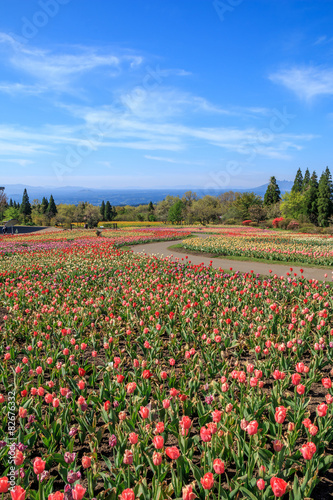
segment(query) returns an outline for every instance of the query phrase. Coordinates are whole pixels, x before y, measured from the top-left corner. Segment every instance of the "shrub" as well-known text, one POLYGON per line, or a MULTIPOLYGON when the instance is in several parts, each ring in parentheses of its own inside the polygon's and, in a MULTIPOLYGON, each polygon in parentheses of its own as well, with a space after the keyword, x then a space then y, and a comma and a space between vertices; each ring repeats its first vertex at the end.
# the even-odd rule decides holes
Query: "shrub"
POLYGON ((252 220, 245 220, 241 223, 245 226, 250 226, 250 225, 252 222, 252 220))
POLYGON ((293 220, 288 224, 287 229, 290 230, 298 230, 299 226, 300 225, 298 221, 293 220))
POLYGON ((284 220, 284 218, 282 217, 278 217, 274 219, 273 218, 272 225, 275 228, 282 227, 281 224, 284 220))
POLYGON ((273 220, 272 219, 268 219, 270 220, 260 221, 259 225, 261 226, 259 227, 266 228, 273 228, 273 223, 272 225, 273 220))
POLYGON ((316 233, 316 227, 314 225, 310 224, 300 224, 298 231, 301 233, 316 233))
POLYGON ((279 225, 278 227, 283 229, 287 229, 287 228, 289 224, 292 220, 293 219, 288 218, 287 219, 283 219, 280 223, 279 221, 279 225))
POLYGON ((251 222, 249 225, 249 226, 253 227, 257 227, 260 225, 256 222, 251 222))
POLYGON ((236 225, 238 224, 238 220, 237 222, 236 219, 231 218, 227 220, 223 223, 226 225, 236 225))

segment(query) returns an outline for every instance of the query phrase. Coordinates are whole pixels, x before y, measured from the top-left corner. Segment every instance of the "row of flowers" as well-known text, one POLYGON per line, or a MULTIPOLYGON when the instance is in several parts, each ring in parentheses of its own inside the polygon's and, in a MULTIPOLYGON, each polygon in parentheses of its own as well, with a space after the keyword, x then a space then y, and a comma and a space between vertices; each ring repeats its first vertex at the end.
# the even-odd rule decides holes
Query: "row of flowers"
POLYGON ((331 237, 323 239, 322 237, 293 235, 289 236, 274 235, 270 234, 249 235, 241 234, 236 235, 228 233, 222 236, 210 236, 204 239, 200 238, 189 239, 183 242, 184 249, 212 253, 217 255, 228 256, 237 256, 250 258, 274 260, 285 262, 297 262, 309 265, 314 264, 314 265, 333 266, 333 240, 331 237))
MULTIPOLYGON (((29 237, 25 236, 7 236, 0 241, 0 257, 15 253, 27 253, 44 251, 61 250, 69 249, 75 247, 85 247, 91 245, 100 245, 106 243, 110 245, 121 246, 128 245, 143 244, 151 242, 180 239, 184 237, 184 232, 168 229, 154 229, 144 228, 146 229, 135 228, 135 230, 121 229, 123 230, 103 230, 103 237, 97 237, 94 230, 75 230, 64 233, 63 231, 29 235, 29 237)), ((185 232, 188 236, 191 232, 185 232)))

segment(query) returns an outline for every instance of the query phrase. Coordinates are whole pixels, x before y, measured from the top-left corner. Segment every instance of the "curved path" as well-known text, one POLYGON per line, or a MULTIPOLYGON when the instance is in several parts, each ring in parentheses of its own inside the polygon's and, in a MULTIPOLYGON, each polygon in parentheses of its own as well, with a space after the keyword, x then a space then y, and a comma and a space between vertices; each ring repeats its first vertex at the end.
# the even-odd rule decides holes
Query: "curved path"
MULTIPOLYGON (((231 267, 234 271, 245 272, 252 270, 256 274, 266 275, 275 274, 279 276, 285 276, 288 271, 292 276, 294 272, 300 277, 300 267, 296 267, 292 265, 278 264, 269 264, 257 262, 243 261, 233 260, 225 258, 215 257, 206 257, 203 255, 195 255, 187 254, 186 250, 176 249, 169 250, 168 247, 180 243, 182 240, 176 240, 172 241, 168 241, 148 243, 143 245, 135 245, 130 248, 135 253, 141 253, 166 257, 171 257, 171 260, 186 260, 197 265, 203 264, 207 266, 211 263, 213 268, 217 269, 221 268, 228 272, 231 267), (290 271, 291 266, 293 269, 292 273, 290 271), (272 273, 269 272, 271 269, 272 273)), ((332 268, 321 269, 304 266, 302 266, 303 271, 302 275, 308 279, 313 279, 330 282, 333 276, 333 272, 332 268)), ((194 235, 204 238, 208 236, 201 234, 194 235)))

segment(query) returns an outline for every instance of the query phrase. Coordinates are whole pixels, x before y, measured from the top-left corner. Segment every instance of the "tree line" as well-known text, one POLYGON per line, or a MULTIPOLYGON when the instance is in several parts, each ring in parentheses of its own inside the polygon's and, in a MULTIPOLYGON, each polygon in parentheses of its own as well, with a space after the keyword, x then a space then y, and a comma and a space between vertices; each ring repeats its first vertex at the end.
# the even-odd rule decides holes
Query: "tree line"
POLYGON ((3 191, 0 191, 0 214, 3 220, 16 219, 25 224, 46 225, 68 225, 74 222, 86 224, 90 227, 94 227, 100 222, 106 223, 113 221, 145 221, 150 222, 157 221, 167 223, 179 224, 183 222, 187 224, 199 223, 204 224, 214 223, 231 224, 241 223, 245 221, 254 225, 262 223, 270 224, 275 218, 284 218, 286 223, 293 222, 293 227, 298 223, 322 227, 327 227, 333 223, 333 186, 331 173, 328 166, 318 179, 316 172, 311 173, 306 168, 304 176, 300 168, 297 171, 291 191, 282 195, 275 176, 271 176, 267 189, 263 198, 252 192, 242 192, 228 191, 215 196, 209 195, 199 198, 195 192, 187 191, 182 197, 169 195, 163 200, 157 203, 144 204, 137 206, 112 206, 110 201, 102 201, 101 206, 95 206, 87 202, 81 202, 77 205, 69 204, 56 204, 52 194, 49 199, 43 197, 42 201, 34 200, 31 204, 26 188, 20 204, 7 199, 3 191))

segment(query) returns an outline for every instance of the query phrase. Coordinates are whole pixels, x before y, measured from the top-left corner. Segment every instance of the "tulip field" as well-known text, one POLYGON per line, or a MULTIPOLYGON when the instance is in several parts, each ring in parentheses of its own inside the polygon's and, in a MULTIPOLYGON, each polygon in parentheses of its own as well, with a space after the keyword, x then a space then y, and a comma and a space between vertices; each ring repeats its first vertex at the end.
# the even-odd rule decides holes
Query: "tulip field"
POLYGON ((233 257, 234 256, 279 261, 286 263, 296 261, 305 265, 312 265, 333 266, 333 237, 325 235, 292 234, 284 233, 280 234, 273 231, 253 231, 254 228, 241 229, 238 231, 220 231, 215 235, 204 239, 198 238, 194 238, 183 243, 184 249, 188 250, 211 253, 216 255, 233 257))
MULTIPOLYGON (((148 229, 106 231, 99 237, 92 231, 72 231, 5 237, 0 240, 0 418, 0 492, 2 499, 23 500, 191 500, 198 499, 220 500, 329 499, 333 492, 330 480, 333 466, 333 363, 332 284, 304 279, 299 275, 259 277, 250 271, 244 274, 236 272, 146 255, 122 249, 122 245, 183 238, 191 232, 154 228, 148 229)), ((275 234, 268 240, 254 241, 255 236, 219 237, 200 240, 201 249, 217 249, 257 247, 258 252, 268 253, 268 247, 292 252, 294 242, 305 262, 332 262, 332 239, 280 238, 275 234)), ((199 248, 199 241, 185 240, 193 248, 199 248)))

